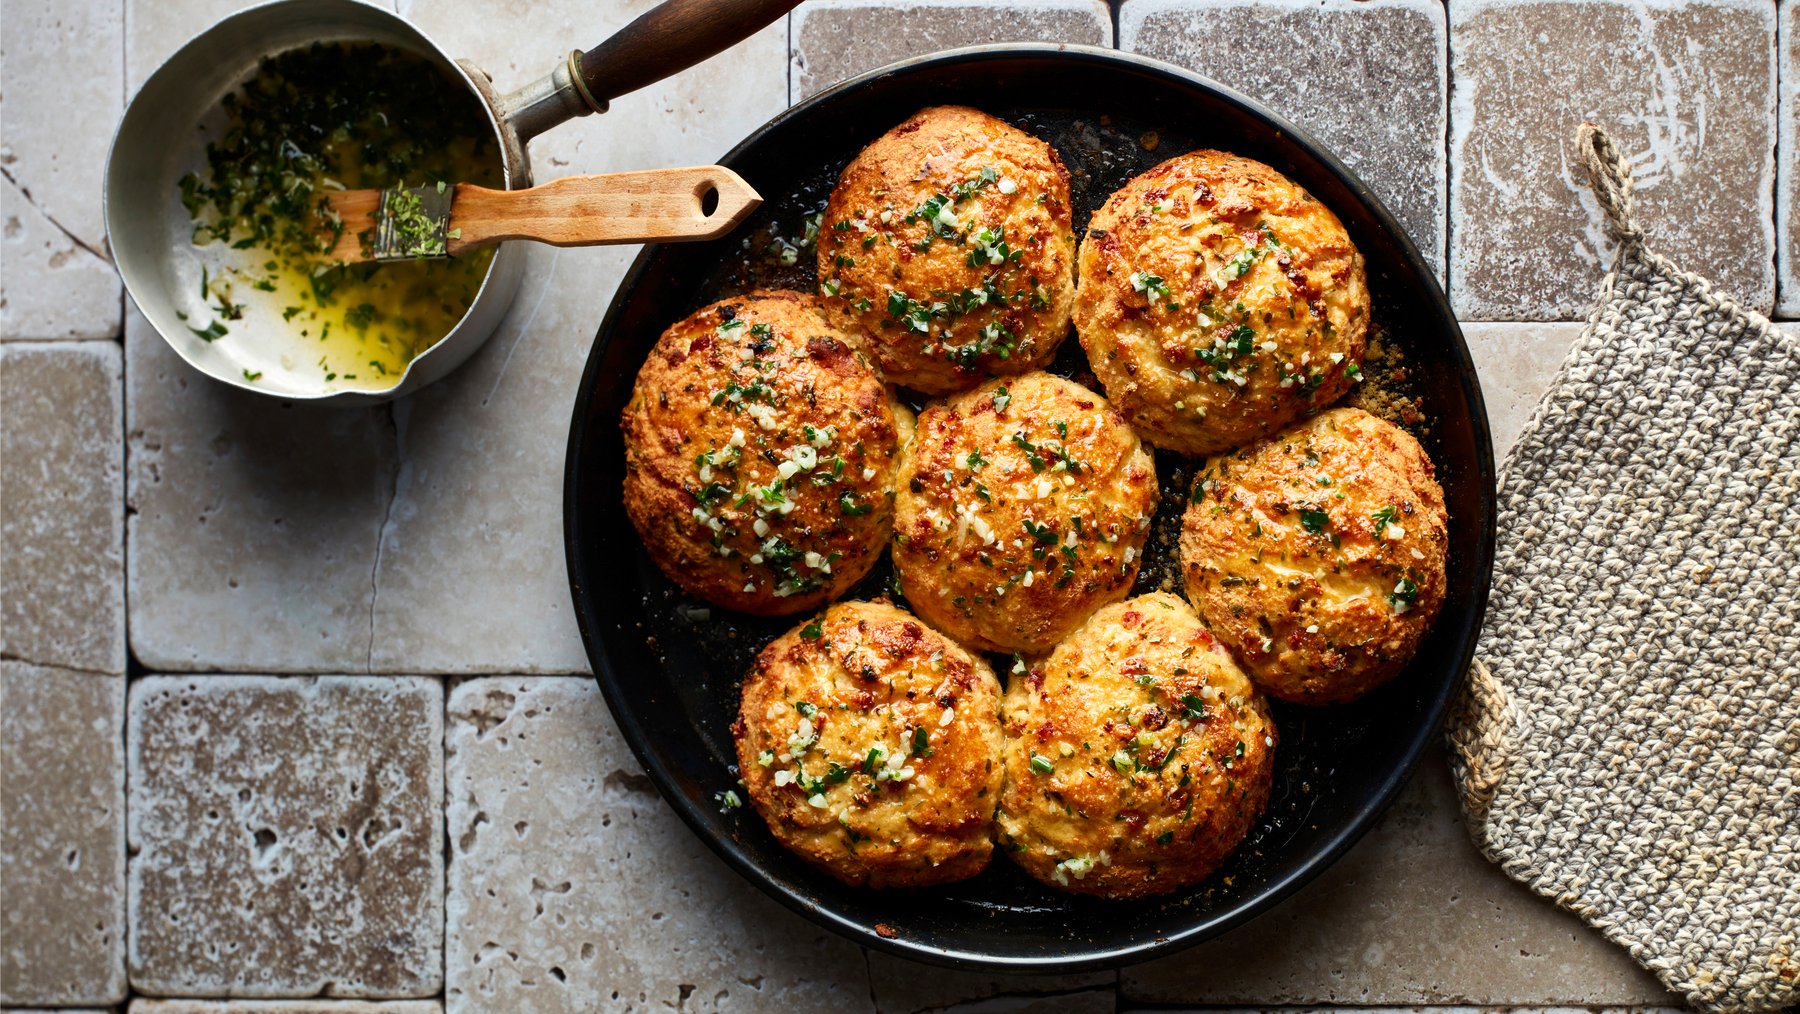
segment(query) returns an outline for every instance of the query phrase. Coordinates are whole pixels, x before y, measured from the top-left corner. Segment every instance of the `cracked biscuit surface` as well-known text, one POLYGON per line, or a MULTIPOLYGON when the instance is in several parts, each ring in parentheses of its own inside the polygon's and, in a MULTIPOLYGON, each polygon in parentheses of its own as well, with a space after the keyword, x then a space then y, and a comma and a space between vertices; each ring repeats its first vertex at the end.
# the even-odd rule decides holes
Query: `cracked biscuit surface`
POLYGON ((1069 330, 1073 302, 1075 249, 1067 172, 1051 146, 995 117, 968 107, 942 106, 923 109, 870 144, 843 171, 821 219, 817 252, 822 302, 834 323, 847 332, 867 334, 889 380, 930 395, 969 388, 991 375, 1022 373, 1048 363, 1069 330))
POLYGON ((1338 407, 1251 447, 1210 459, 1199 471, 1179 542, 1187 596, 1212 631, 1227 644, 1252 678, 1272 695, 1303 704, 1338 703, 1356 698, 1395 676, 1413 656, 1444 603, 1448 536, 1445 502, 1430 459, 1407 431, 1359 409, 1338 407))
POLYGON ((964 879, 984 869, 992 855, 991 817, 1001 784, 1000 685, 988 664, 887 602, 844 602, 781 636, 765 648, 744 680, 739 717, 733 728, 742 779, 752 803, 781 844, 849 884, 877 887, 923 886, 964 879))
POLYGON ((1133 431, 1101 396, 1073 382, 1041 372, 993 381, 922 410, 916 439, 905 456, 897 487, 893 558, 907 602, 926 620, 970 647, 991 651, 1046 652, 1098 607, 1125 598, 1137 573, 1158 493, 1153 461, 1133 431))
POLYGON ((1002 849, 1031 876, 1058 889, 1113 898, 1134 898, 1164 894, 1198 882, 1218 868, 1248 835, 1268 803, 1277 735, 1265 699, 1184 601, 1165 593, 1153 593, 1105 607, 1048 655, 1013 676, 1003 703, 1006 781, 997 818, 1002 849))
POLYGON ((889 537, 894 477, 902 444, 910 433, 911 415, 894 400, 874 366, 852 340, 825 322, 812 296, 771 290, 723 300, 691 314, 665 331, 641 368, 620 423, 626 448, 625 507, 653 560, 683 590, 716 605, 760 615, 790 614, 813 608, 840 594, 873 567, 889 537))
POLYGON ((1114 404, 1154 446, 1194 455, 1213 454, 1271 433, 1343 396, 1360 373, 1371 312, 1363 259, 1334 213, 1304 190, 1261 162, 1224 152, 1203 149, 1168 160, 1126 183, 1095 213, 1080 248, 1078 288, 1073 319, 1095 375, 1114 404))

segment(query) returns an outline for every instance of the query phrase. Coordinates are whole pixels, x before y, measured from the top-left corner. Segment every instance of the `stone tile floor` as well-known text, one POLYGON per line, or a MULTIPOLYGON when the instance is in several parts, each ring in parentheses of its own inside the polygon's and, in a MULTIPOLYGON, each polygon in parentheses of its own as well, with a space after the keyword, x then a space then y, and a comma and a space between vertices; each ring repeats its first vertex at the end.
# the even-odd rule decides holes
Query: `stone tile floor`
MULTIPOLYGON (((7 0, 0 49, 0 196, 0 569, 0 1006, 119 1006, 142 1012, 579 1010, 654 1006, 786 1010, 1111 1010, 1142 1005, 1655 1005, 1672 1001, 1619 951, 1482 863, 1462 832, 1442 759, 1433 756, 1382 824, 1319 881, 1239 934, 1117 974, 1016 978, 947 972, 860 950, 791 916, 737 879, 674 819, 635 764, 585 672, 561 568, 559 492, 567 410, 592 331, 633 250, 533 251, 529 279, 496 338, 451 379, 392 407, 341 413, 267 404, 215 386, 184 367, 122 299, 99 216, 99 176, 123 101, 187 36, 245 0, 7 0)), ((709 161, 790 102, 881 62, 962 44, 1043 39, 1122 47, 1202 71, 1266 101, 1344 155, 1443 273, 1475 355, 1499 449, 1508 446, 1570 343, 1610 252, 1567 155, 1576 122, 1602 121, 1637 158, 1640 204, 1654 241, 1757 309, 1799 313, 1793 8, 1767 0, 853 0, 809 0, 792 16, 718 58, 534 143, 540 176, 709 161)), ((398 0, 398 10, 509 88, 630 20, 650 0, 398 0)))

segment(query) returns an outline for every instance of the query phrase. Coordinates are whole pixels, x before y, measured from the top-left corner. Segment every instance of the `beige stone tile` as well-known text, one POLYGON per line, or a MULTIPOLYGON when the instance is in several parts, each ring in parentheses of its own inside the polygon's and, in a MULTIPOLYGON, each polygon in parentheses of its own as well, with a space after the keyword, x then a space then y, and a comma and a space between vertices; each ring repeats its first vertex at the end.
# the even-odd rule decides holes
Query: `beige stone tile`
POLYGON ((32 201, 30 195, 10 178, 0 179, 0 254, 6 269, 0 280, 0 340, 114 338, 119 332, 121 284, 111 263, 94 247, 85 246, 51 220, 32 201))
POLYGON ((1434 750, 1396 804, 1369 835, 1319 878, 1273 910, 1221 939, 1123 972, 1122 992, 1128 1001, 1221 1004, 1381 1004, 1582 1005, 1669 1003, 1674 999, 1624 952, 1576 919, 1512 881, 1482 859, 1466 835, 1443 756, 1434 750))
POLYGON ((257 0, 124 0, 124 78, 127 100, 136 93, 159 65, 195 36, 225 17, 256 4, 257 0))
POLYGON ((7 11, 5 36, 0 39, 0 93, 5 96, 5 117, 0 119, 0 215, 4 223, 4 276, 0 278, 0 339, 111 338, 119 333, 121 288, 107 255, 101 213, 101 180, 112 131, 122 105, 122 8, 118 2, 96 2, 12 5, 7 11), (69 73, 70 53, 104 54, 103 58, 83 61, 80 73, 69 73))
POLYGON ((10 661, 0 662, 0 752, 7 772, 0 780, 0 879, 6 883, 6 902, 0 909, 0 1004, 49 1005, 107 1004, 125 999, 124 677, 104 677, 10 661))
POLYGON ((1779 72, 1778 128, 1776 146, 1778 161, 1778 187, 1776 196, 1778 289, 1776 311, 1782 317, 1800 316, 1800 153, 1800 72, 1800 8, 1792 3, 1778 4, 1779 72))
POLYGON ((1060 975, 1026 975, 968 972, 934 966, 869 950, 871 994, 882 1013, 972 1010, 1110 1012, 1116 1008, 1118 973, 1106 971, 1060 975))
POLYGON ((4 94, 7 114, 0 128, 0 166, 6 177, 28 190, 36 206, 80 242, 97 250, 103 246, 104 234, 100 203, 101 181, 113 131, 123 106, 123 65, 120 57, 123 35, 123 3, 119 0, 85 0, 69 3, 8 5, 5 37, 0 42, 0 94, 4 94), (78 52, 92 54, 77 73, 70 73, 69 55, 78 52))
POLYGON ((1622 0, 1450 0, 1449 11, 1452 47, 1450 280, 1457 316, 1477 320, 1580 319, 1612 255, 1598 210, 1572 148, 1577 125, 1590 120, 1606 127, 1633 163, 1638 220, 1655 247, 1752 307, 1767 311, 1774 299, 1775 4, 1770 0, 1672 0, 1647 4, 1622 0))
POLYGON ((122 454, 123 406, 120 346, 110 342, 6 343, 0 350, 0 520, 0 654, 33 662, 104 673, 124 673, 125 659, 122 454))
POLYGON ((801 5, 793 15, 793 51, 789 77, 796 102, 850 77, 904 59, 956 47, 1009 42, 1056 42, 1110 47, 1113 37, 1111 16, 1104 0, 816 0, 801 5))
MULTIPOLYGON (((786 106, 787 84, 783 68, 788 38, 786 19, 781 19, 709 60, 669 78, 614 100, 606 114, 575 119, 535 139, 530 148, 536 180, 544 181, 565 175, 710 163, 786 106)), ((547 74, 573 48, 591 48, 656 5, 656 0, 634 0, 596 5, 575 0, 498 0, 484 6, 486 17, 470 18, 463 0, 400 0, 399 11, 453 55, 470 61, 488 73, 502 94, 547 74)), ((576 255, 595 259, 584 263, 593 273, 581 285, 589 299, 580 308, 603 307, 622 271, 606 265, 627 262, 637 247, 564 251, 565 258, 576 255)), ((584 349, 599 321, 597 312, 575 338, 584 349)))
POLYGON ((246 1000, 134 999, 129 1008, 129 1014, 440 1014, 443 1005, 435 1000, 368 1001, 356 1000, 246 1000))
POLYGON ((1445 238, 1446 24, 1442 0, 1322 0, 1313 4, 1287 0, 1126 0, 1120 12, 1120 48, 1183 66, 1261 100, 1308 132, 1344 160, 1389 208, 1441 278, 1445 238))
POLYGON ((435 679, 414 677, 151 676, 132 682, 129 701, 129 965, 132 987, 150 995, 397 998, 430 997, 443 985, 442 686, 435 679))
POLYGON ((180 360, 134 308, 126 318, 127 399, 128 593, 133 651, 142 663, 157 670, 363 671, 370 657, 375 547, 397 467, 395 432, 387 408, 341 409, 282 402, 215 383, 180 360))
POLYGON ((870 1009, 868 977, 858 948, 778 907, 728 869, 669 811, 627 750, 592 679, 551 677, 492 677, 463 682, 450 693, 446 750, 450 858, 446 943, 446 1007, 451 1012, 526 1010, 542 1012, 675 1007, 834 1012, 870 1009))
POLYGON ((1547 392, 1567 354, 1582 333, 1583 323, 1464 323, 1461 327, 1476 367, 1487 410, 1496 461, 1504 459, 1543 395, 1547 392))

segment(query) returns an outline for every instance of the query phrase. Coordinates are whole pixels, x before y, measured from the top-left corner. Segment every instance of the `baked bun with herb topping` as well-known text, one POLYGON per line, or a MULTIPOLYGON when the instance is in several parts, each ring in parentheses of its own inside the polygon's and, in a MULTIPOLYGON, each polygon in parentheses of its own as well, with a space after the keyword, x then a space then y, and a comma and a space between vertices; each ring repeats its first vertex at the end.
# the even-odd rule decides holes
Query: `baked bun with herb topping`
POLYGON ((1217 453, 1269 434, 1342 396, 1360 373, 1371 312, 1363 259, 1334 213, 1290 180, 1265 164, 1224 152, 1200 150, 1169 160, 1131 180, 1097 211, 1082 243, 1074 320, 1093 370, 1116 407, 1156 446, 1196 455, 1217 453))
POLYGON ((1022 373, 1049 362, 1069 329, 1074 288, 1075 245, 1069 200, 1069 176, 1054 150, 1044 142, 988 114, 967 107, 945 106, 923 109, 866 147, 843 171, 821 219, 817 251, 822 300, 833 322, 848 333, 868 333, 889 380, 932 395, 969 388, 990 375, 1022 373))
POLYGON ((1136 575, 1158 492, 1153 460, 1129 425, 1102 397, 1075 383, 1041 372, 996 380, 922 410, 917 438, 905 457, 897 483, 893 559, 906 600, 926 620, 966 645, 985 650, 1045 653, 1099 606, 1125 598, 1136 575))
POLYGON ((1265 699, 1185 603, 1171 594, 1153 593, 1105 607, 1023 675, 1013 675, 1003 703, 1006 778, 997 819, 1002 847, 1030 876, 1059 889, 1111 898, 1135 898, 1163 894, 1194 884, 1214 872, 1247 836, 1266 806, 1272 782, 1276 733, 1265 699))
POLYGON ((683 590, 716 605, 758 615, 790 614, 816 607, 844 591, 872 568, 890 534, 893 486, 901 445, 910 434, 911 416, 892 397, 875 367, 853 341, 824 321, 812 296, 771 290, 727 299, 696 312, 665 331, 641 368, 621 421, 626 450, 625 507, 653 560, 683 590))
POLYGON ((733 728, 741 775, 751 802, 783 845, 848 884, 875 887, 923 886, 964 879, 984 870, 992 854, 991 815, 1001 787, 1000 685, 989 665, 907 613, 885 602, 843 602, 776 639, 762 651, 743 683, 739 717, 733 728))
POLYGON ((1442 607, 1448 539, 1445 500, 1432 463, 1410 433, 1360 409, 1338 407, 1254 446, 1209 460, 1198 474, 1179 543, 1187 596, 1207 624, 1257 682, 1272 695, 1305 705, 1351 701, 1393 677, 1409 662, 1442 607))

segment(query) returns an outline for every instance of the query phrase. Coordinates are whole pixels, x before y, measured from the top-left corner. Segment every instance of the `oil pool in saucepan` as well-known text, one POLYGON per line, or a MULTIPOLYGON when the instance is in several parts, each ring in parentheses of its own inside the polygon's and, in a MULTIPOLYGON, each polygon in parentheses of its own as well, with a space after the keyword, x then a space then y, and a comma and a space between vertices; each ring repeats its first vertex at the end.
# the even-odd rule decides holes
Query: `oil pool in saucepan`
POLYGON ((472 98, 459 102, 467 88, 421 56, 379 44, 320 43, 266 59, 253 77, 221 102, 222 119, 207 146, 207 169, 181 179, 181 198, 194 222, 192 238, 201 261, 200 294, 205 313, 187 313, 187 326, 204 341, 228 342, 249 329, 283 329, 291 341, 243 376, 255 383, 267 369, 314 374, 331 389, 383 390, 395 386, 411 361, 449 333, 472 303, 494 253, 490 247, 451 259, 345 265, 326 259, 340 228, 324 206, 329 191, 462 182, 503 187, 500 158, 486 116, 472 98))

